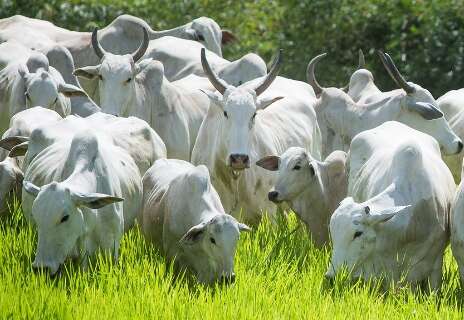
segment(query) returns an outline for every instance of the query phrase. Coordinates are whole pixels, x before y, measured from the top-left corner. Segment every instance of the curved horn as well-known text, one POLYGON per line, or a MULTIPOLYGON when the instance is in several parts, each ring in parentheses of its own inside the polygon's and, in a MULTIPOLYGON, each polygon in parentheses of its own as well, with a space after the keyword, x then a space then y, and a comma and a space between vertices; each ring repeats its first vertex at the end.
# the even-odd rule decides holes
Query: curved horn
POLYGON ((364 68, 366 63, 365 64, 365 59, 364 54, 362 50, 363 49, 359 49, 358 52, 358 68, 357 68, 358 70, 364 68))
POLYGON ((413 87, 408 84, 404 78, 400 73, 397 68, 392 59, 388 54, 383 52, 379 50, 378 53, 385 68, 389 74, 390 76, 398 86, 402 88, 409 94, 414 92, 415 90, 413 87))
POLYGON ((148 47, 149 43, 149 37, 147 29, 144 27, 142 27, 143 31, 143 40, 140 46, 139 47, 132 55, 134 62, 136 62, 142 58, 146 51, 148 47))
POLYGON ((277 76, 279 72, 282 65, 282 54, 283 50, 281 49, 280 49, 277 54, 277 55, 274 60, 270 71, 267 75, 263 82, 256 87, 254 91, 255 91, 257 96, 261 94, 270 86, 277 76))
POLYGON ((313 58, 309 63, 307 67, 307 79, 308 83, 312 86, 317 96, 318 96, 322 93, 323 89, 318 82, 315 77, 315 67, 317 63, 327 55, 327 53, 323 53, 313 58))
POLYGON ((98 28, 95 28, 92 33, 91 43, 95 53, 101 60, 106 53, 107 52, 103 49, 98 40, 97 34, 98 32, 98 28))
POLYGON ((212 70, 206 58, 206 55, 205 48, 201 48, 201 61, 203 69, 204 72, 213 86, 223 95, 225 91, 227 86, 226 85, 222 80, 217 77, 217 76, 212 70))

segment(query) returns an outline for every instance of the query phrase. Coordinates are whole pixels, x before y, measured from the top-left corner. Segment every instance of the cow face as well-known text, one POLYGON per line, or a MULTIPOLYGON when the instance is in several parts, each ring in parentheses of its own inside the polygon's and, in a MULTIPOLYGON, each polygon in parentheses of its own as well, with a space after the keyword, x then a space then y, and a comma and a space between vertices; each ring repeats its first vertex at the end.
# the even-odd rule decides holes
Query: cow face
POLYGON ((192 37, 201 43, 209 50, 213 52, 222 57, 221 43, 222 37, 222 33, 221 29, 217 23, 213 20, 207 17, 201 17, 192 21, 187 29, 187 32, 194 36, 192 37))
POLYGON ((335 211, 332 216, 330 222, 330 234, 332 239, 333 247, 332 258, 326 276, 333 277, 343 268, 347 268, 353 278, 357 278, 363 276, 368 276, 372 271, 373 262, 369 263, 369 259, 375 259, 376 238, 388 222, 399 212, 410 206, 400 206, 377 209, 366 204, 355 203, 352 198, 346 198, 335 211))
POLYGON ((251 87, 246 84, 236 87, 227 84, 213 72, 206 58, 205 48, 201 49, 201 60, 204 71, 210 81, 220 94, 205 92, 213 102, 213 106, 218 106, 223 115, 223 119, 221 127, 220 138, 225 150, 225 163, 234 171, 244 170, 250 166, 250 146, 254 133, 254 128, 259 118, 258 111, 264 109, 274 102, 283 98, 279 96, 277 97, 259 98, 259 95, 265 91, 276 78, 281 64, 281 52, 277 55, 269 73, 258 85, 251 87))
POLYGON ((79 250, 85 249, 82 239, 83 235, 91 229, 96 220, 96 216, 88 216, 84 217, 83 207, 97 209, 112 203, 122 201, 123 199, 102 194, 96 193, 85 194, 72 191, 62 183, 53 182, 40 188, 29 182, 24 182, 24 191, 36 197, 33 203, 32 210, 32 215, 38 231, 38 241, 36 255, 33 264, 33 268, 45 268, 49 270, 51 274, 55 274, 58 270, 60 265, 69 257, 76 256, 79 254, 79 250))
POLYGON ((223 214, 219 214, 207 222, 194 226, 184 235, 180 241, 182 249, 187 257, 191 257, 189 263, 194 270, 199 281, 205 283, 210 283, 218 280, 222 281, 231 282, 235 281, 234 264, 234 259, 237 243, 239 239, 240 231, 251 231, 249 227, 239 222, 230 215, 223 214))

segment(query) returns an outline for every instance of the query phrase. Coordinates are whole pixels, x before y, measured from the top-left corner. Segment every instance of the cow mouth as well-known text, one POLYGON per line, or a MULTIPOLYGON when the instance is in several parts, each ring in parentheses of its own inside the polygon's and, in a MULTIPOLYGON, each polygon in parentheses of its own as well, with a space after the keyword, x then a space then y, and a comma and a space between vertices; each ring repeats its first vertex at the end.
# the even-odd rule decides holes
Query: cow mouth
POLYGON ((233 171, 241 171, 249 168, 250 167, 249 164, 243 163, 233 163, 235 164, 231 164, 230 166, 233 171))

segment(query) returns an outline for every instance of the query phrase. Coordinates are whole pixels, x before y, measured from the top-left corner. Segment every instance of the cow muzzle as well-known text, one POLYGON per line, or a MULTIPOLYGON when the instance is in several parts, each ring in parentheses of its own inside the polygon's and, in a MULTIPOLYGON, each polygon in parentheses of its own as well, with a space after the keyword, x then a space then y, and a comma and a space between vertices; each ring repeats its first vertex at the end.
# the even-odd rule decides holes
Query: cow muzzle
POLYGON ((222 282, 226 284, 231 284, 235 282, 235 277, 236 279, 235 273, 234 273, 227 275, 223 274, 220 278, 220 282, 222 282))
POLYGON ((271 191, 268 193, 268 197, 269 201, 273 202, 274 203, 278 203, 282 202, 279 198, 279 192, 274 190, 275 191, 271 191))
POLYGON ((230 154, 229 159, 230 167, 234 170, 242 170, 246 169, 250 167, 250 160, 248 155, 242 154, 230 154))

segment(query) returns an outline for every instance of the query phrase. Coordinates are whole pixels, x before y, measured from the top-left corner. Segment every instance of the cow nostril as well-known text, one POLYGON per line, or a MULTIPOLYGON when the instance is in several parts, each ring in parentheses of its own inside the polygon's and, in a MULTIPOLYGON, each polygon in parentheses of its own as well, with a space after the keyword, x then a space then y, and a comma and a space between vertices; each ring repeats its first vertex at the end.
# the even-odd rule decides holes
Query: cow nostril
POLYGON ((243 162, 243 163, 247 163, 245 164, 249 163, 249 156, 248 155, 244 155, 242 156, 243 162))
POLYGON ((460 140, 458 143, 458 153, 460 153, 463 149, 464 145, 460 140))
POLYGON ((268 194, 268 198, 270 201, 274 201, 277 200, 279 193, 276 191, 270 191, 268 194))

